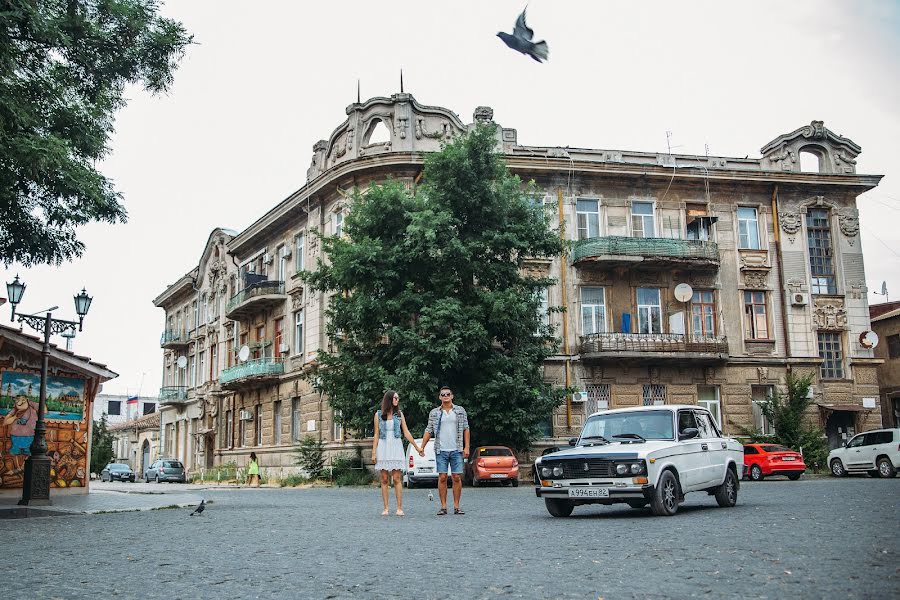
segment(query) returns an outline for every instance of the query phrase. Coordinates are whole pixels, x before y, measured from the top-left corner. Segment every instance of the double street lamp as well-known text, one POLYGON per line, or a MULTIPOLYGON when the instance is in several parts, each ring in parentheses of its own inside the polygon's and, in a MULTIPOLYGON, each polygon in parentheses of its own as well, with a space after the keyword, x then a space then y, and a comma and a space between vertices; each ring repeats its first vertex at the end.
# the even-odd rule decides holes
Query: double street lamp
POLYGON ((61 334, 68 338, 74 336, 75 326, 81 332, 83 320, 89 310, 92 299, 84 289, 74 297, 75 309, 79 318, 78 322, 52 318, 52 311, 57 310, 58 305, 41 312, 45 315, 16 314, 16 307, 20 303, 26 287, 16 274, 14 281, 6 284, 8 297, 12 310, 11 322, 17 319, 21 323, 27 323, 33 330, 44 333, 40 379, 40 395, 33 441, 30 447, 30 453, 25 462, 24 471, 23 493, 18 505, 50 505, 51 460, 47 453, 46 430, 44 419, 50 347, 50 337, 52 333, 61 334))

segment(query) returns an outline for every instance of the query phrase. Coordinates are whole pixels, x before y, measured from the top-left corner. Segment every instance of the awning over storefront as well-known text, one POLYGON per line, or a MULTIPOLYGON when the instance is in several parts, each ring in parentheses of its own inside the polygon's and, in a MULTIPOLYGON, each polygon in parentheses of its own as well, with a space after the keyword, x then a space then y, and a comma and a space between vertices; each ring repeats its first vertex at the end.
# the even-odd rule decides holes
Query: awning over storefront
POLYGON ((867 409, 859 405, 834 405, 824 404, 818 403, 817 405, 821 410, 833 412, 835 411, 854 412, 862 412, 867 411, 872 409, 867 409))

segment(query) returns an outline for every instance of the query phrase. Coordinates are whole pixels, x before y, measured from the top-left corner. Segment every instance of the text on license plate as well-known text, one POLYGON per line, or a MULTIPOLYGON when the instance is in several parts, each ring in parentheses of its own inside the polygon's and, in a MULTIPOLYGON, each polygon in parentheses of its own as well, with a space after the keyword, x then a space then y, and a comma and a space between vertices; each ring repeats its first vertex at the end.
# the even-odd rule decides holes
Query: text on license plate
POLYGON ((797 459, 794 457, 782 457, 782 460, 785 461, 793 461, 797 459))
POLYGON ((608 488, 599 487, 597 488, 570 488, 568 491, 568 496, 576 498, 602 498, 609 497, 609 492, 608 488))
POLYGON ((419 471, 424 473, 425 472, 432 472, 432 468, 430 467, 422 467, 418 469, 420 470, 419 471))
POLYGON ((499 479, 500 478, 504 478, 508 477, 504 474, 491 474, 490 477, 499 479))

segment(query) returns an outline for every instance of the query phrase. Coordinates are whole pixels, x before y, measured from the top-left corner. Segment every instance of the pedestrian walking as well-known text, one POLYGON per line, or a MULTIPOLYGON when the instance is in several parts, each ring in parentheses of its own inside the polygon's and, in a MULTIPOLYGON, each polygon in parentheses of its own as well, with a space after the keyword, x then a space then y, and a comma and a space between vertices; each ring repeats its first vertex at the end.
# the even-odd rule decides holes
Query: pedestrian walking
POLYGON ((438 488, 441 507, 437 515, 442 516, 447 514, 447 472, 449 467, 452 479, 454 515, 466 514, 460 507, 462 487, 461 476, 463 472, 464 459, 469 458, 470 436, 467 414, 464 408, 453 403, 453 393, 449 387, 443 386, 439 391, 440 406, 430 411, 428 422, 419 451, 420 456, 424 456, 424 449, 433 435, 435 441, 434 446, 438 475, 438 488))
POLYGON ((258 461, 255 452, 251 452, 248 468, 248 485, 258 488, 260 486, 259 467, 258 461))
POLYGON ((423 452, 409 431, 402 412, 399 407, 399 394, 393 390, 388 390, 383 397, 380 409, 374 415, 374 437, 372 453, 376 471, 380 472, 381 489, 384 508, 382 516, 389 515, 389 482, 392 477, 396 500, 396 516, 404 516, 402 504, 402 472, 405 467, 405 455, 401 436, 406 438, 419 453, 423 452))

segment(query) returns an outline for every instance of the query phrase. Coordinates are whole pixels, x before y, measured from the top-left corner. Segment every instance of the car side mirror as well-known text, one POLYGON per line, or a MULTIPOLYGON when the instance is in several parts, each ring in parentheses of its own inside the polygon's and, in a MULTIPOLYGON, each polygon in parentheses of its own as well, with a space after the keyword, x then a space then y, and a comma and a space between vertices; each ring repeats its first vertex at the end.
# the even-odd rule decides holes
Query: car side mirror
POLYGON ((694 438, 699 435, 699 429, 693 428, 688 427, 681 431, 679 437, 680 440, 685 440, 694 438))
POLYGON ((575 437, 571 438, 568 440, 570 446, 577 446, 577 444, 578 438, 573 438, 575 437))

